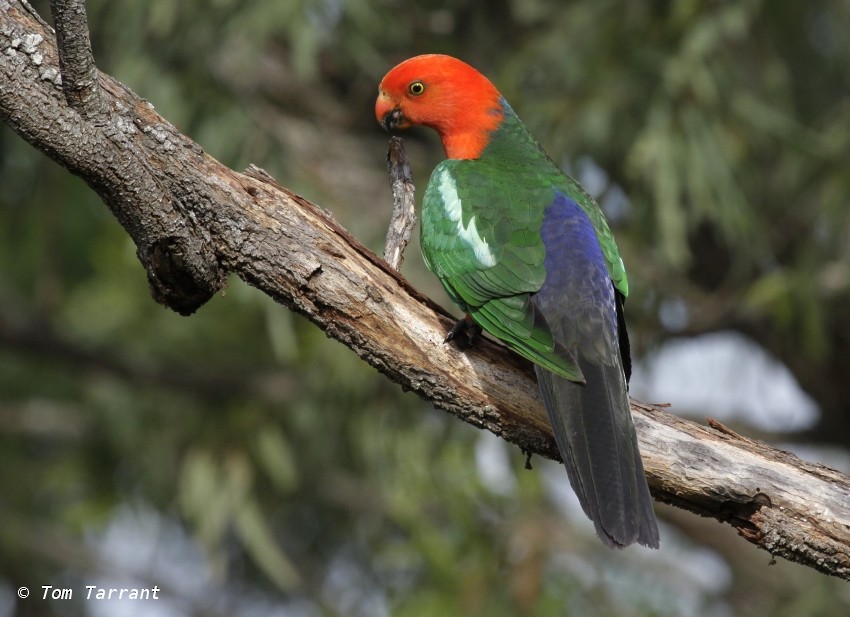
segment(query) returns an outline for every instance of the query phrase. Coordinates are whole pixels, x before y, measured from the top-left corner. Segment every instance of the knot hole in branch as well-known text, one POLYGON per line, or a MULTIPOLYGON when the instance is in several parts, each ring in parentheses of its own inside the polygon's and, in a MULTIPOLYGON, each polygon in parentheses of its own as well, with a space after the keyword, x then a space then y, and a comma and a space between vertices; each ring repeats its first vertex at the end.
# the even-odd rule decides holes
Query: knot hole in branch
POLYGON ((158 302, 185 316, 193 313, 225 285, 226 275, 213 252, 208 246, 194 238, 170 236, 157 240, 150 248, 147 258, 140 254, 141 261, 145 264, 153 298, 158 302))

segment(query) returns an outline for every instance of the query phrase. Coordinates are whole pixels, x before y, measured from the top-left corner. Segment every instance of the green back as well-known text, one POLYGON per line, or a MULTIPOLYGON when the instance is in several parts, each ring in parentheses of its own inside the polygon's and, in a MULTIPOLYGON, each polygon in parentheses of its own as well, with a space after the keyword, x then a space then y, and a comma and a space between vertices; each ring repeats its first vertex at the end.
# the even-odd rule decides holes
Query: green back
POLYGON ((545 251, 540 232, 546 208, 553 203, 556 191, 573 199, 587 215, 594 227, 614 286, 624 295, 628 294, 627 276, 612 234, 598 205, 576 182, 564 174, 545 154, 507 104, 503 102, 504 120, 480 158, 472 160, 445 160, 435 168, 425 192, 422 211, 421 244, 426 265, 442 282, 452 300, 486 330, 532 361, 573 381, 584 381, 572 353, 555 342, 544 319, 534 308, 529 296, 541 288, 546 278, 545 251))

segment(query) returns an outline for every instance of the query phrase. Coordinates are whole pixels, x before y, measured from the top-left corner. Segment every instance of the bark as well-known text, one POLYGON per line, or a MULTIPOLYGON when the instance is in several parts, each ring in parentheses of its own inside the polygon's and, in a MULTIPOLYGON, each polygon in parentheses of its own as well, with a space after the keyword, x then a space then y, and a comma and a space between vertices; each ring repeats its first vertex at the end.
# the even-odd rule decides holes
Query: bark
MULTIPOLYGON (((441 342, 454 321, 348 233, 328 213, 281 186, 256 167, 242 174, 226 168, 157 114, 152 106, 106 74, 97 73, 98 89, 81 98, 75 95, 87 81, 85 45, 73 45, 75 53, 63 53, 62 74, 54 34, 19 1, 0 0, 0 116, 22 137, 84 180, 99 194, 136 243, 138 256, 146 271, 154 299, 185 315, 194 311, 223 286, 226 273, 232 272, 291 309, 305 315, 332 337, 341 341, 389 378, 468 423, 489 430, 526 451, 558 458, 530 365, 498 345, 484 340, 464 354, 441 342)), ((732 524, 745 539, 774 554, 830 574, 850 580, 850 477, 732 433, 717 422, 704 426, 679 419, 660 407, 634 402, 632 406, 650 487, 656 499, 732 524)))
POLYGON ((399 270, 403 261, 405 249, 411 237, 416 222, 414 188, 411 169, 402 138, 396 137, 391 137, 387 157, 388 169, 390 184, 393 196, 393 205, 392 214, 385 241, 384 258, 393 270, 399 270))

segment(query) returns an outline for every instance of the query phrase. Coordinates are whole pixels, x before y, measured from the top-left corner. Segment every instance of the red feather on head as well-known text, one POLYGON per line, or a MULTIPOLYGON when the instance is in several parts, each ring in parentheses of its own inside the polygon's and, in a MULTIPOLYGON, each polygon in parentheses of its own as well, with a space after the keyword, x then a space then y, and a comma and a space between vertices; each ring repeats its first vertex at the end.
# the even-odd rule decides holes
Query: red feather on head
POLYGON ((461 159, 478 158, 488 144, 490 135, 500 124, 504 114, 501 104, 501 95, 490 81, 470 65, 450 56, 429 53, 406 60, 388 72, 381 82, 375 109, 377 119, 386 129, 403 129, 419 125, 432 128, 439 134, 448 158, 461 159))

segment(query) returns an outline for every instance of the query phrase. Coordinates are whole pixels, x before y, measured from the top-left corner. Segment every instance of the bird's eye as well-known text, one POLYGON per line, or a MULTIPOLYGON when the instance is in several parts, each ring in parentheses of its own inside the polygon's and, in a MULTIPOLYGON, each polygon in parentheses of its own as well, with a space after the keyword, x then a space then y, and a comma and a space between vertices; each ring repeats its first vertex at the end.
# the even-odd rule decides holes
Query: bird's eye
POLYGON ((415 81, 410 84, 408 89, 410 93, 415 96, 421 95, 425 89, 425 85, 420 81, 415 81))

